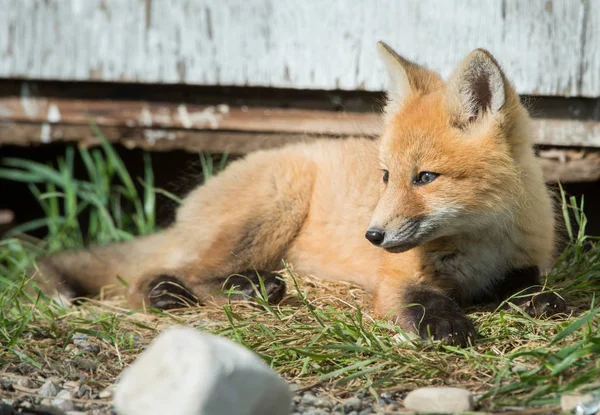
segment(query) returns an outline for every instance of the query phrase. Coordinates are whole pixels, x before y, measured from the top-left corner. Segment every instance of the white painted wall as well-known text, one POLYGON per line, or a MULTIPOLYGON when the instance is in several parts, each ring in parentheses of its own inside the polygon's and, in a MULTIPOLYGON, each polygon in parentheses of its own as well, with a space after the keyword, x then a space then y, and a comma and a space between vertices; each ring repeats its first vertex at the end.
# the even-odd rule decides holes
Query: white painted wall
POLYGON ((447 75, 462 57, 476 47, 487 47, 498 59, 521 94, 600 97, 600 0, 0 0, 0 77, 11 78, 177 83, 205 85, 240 85, 324 89, 383 90, 385 79, 375 53, 375 42, 382 38, 407 57, 447 75))

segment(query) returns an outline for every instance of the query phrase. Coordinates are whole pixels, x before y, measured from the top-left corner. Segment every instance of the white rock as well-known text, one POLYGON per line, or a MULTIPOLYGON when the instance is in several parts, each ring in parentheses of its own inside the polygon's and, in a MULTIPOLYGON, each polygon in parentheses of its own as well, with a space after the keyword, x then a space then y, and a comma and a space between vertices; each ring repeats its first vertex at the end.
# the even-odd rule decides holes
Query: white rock
POLYGON ((59 408, 64 411, 74 411, 74 405, 72 401, 72 397, 71 393, 67 390, 61 390, 52 401, 52 405, 59 408))
POLYGON ((47 380, 38 391, 38 395, 46 397, 53 397, 57 395, 58 391, 58 386, 51 380, 47 380))
POLYGON ((357 397, 352 397, 343 401, 343 406, 346 412, 355 411, 359 411, 362 407, 362 400, 357 397))
POLYGON ((109 398, 113 396, 113 385, 110 386, 103 390, 98 394, 98 397, 102 399, 106 399, 109 398))
POLYGON ((292 397, 287 384, 256 355, 242 346, 224 338, 202 333, 190 328, 169 328, 157 338, 153 342, 122 375, 114 393, 114 404, 118 415, 161 415, 165 414, 184 415, 288 415, 292 397))
POLYGON ((427 387, 412 391, 406 397, 404 401, 404 406, 408 409, 416 411, 420 413, 457 413, 474 410, 474 399, 473 394, 469 391, 464 389, 451 387, 427 387))

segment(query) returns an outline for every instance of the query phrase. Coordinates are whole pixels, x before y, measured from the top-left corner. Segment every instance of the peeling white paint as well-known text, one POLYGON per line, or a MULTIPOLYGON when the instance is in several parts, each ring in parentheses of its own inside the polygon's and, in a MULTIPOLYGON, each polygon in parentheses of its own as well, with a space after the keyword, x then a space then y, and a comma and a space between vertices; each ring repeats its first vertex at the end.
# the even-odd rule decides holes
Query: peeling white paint
POLYGON ((33 94, 30 87, 28 83, 24 82, 21 85, 20 93, 21 105, 25 113, 29 118, 33 118, 37 116, 39 109, 37 102, 33 97, 33 94))
POLYGON ((143 132, 144 137, 149 144, 153 145, 159 140, 168 140, 172 141, 176 139, 176 133, 165 130, 159 129, 145 129, 143 132))
POLYGON ((502 0, 328 0, 229 0, 0 0, 0 77, 38 79, 214 85, 261 86, 289 88, 382 90, 387 81, 376 55, 375 42, 383 39, 405 56, 447 76, 464 55, 478 47, 487 48, 495 55, 521 94, 600 96, 600 1, 502 0))
POLYGON ((187 129, 191 128, 192 126, 193 125, 186 107, 186 106, 182 104, 178 106, 177 110, 179 119, 183 127, 187 129))
POLYGON ((51 125, 48 123, 43 123, 41 126, 40 135, 40 139, 41 143, 50 143, 51 141, 51 125))
POLYGON ((140 114, 139 120, 139 124, 148 127, 152 126, 153 122, 152 115, 148 108, 143 108, 140 114))
POLYGON ((153 122, 157 124, 170 124, 172 123, 172 119, 171 112, 168 108, 159 108, 157 112, 153 113, 153 122))
POLYGON ((219 126, 219 122, 223 119, 223 115, 216 112, 216 108, 212 106, 208 106, 203 110, 194 112, 189 114, 189 118, 192 124, 197 128, 204 128, 208 127, 212 129, 217 129, 219 126))
POLYGON ((47 119, 49 123, 56 123, 60 122, 61 118, 61 116, 60 112, 58 108, 55 104, 50 104, 49 108, 48 109, 47 119))
POLYGON ((217 106, 217 108, 218 112, 224 115, 228 115, 230 111, 230 109, 229 105, 225 104, 221 104, 217 106))

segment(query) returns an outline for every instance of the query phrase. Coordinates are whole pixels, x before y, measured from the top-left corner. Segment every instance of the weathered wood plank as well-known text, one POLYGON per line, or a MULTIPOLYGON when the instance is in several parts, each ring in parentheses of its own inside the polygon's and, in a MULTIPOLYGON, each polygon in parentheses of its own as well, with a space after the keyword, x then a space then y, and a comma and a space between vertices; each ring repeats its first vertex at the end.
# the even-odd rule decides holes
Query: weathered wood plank
POLYGON ((0 0, 0 77, 38 79, 253 86, 376 91, 384 89, 385 79, 375 53, 375 41, 384 39, 408 57, 447 75, 462 57, 475 47, 486 47, 495 54, 521 94, 600 97, 600 1, 538 0, 371 0, 252 0, 0 0))
MULTIPOLYGON (((38 141, 44 143, 52 140, 52 125, 58 123, 88 126, 90 118, 100 126, 124 128, 142 127, 156 129, 213 130, 226 131, 343 136, 375 136, 381 133, 381 116, 371 112, 340 112, 291 108, 241 107, 231 107, 225 104, 209 106, 168 102, 116 100, 72 99, 29 96, 25 95, 20 97, 0 96, 0 118, 6 121, 36 123, 42 126, 38 141)), ((600 121, 592 120, 533 118, 534 143, 542 145, 600 147, 600 121)), ((175 137, 170 147, 185 146, 177 142, 175 137)), ((0 135, 0 144, 12 139, 0 135)))
POLYGON ((212 130, 266 131, 272 132, 303 133, 339 135, 377 135, 380 131, 381 122, 380 117, 372 113, 350 113, 290 108, 240 107, 231 107, 225 104, 213 105, 200 105, 166 102, 120 100, 116 101, 106 100, 51 98, 24 95, 20 97, 8 96, 0 96, 0 119, 44 123, 88 124, 91 118, 99 125, 114 126, 199 129, 212 130))
MULTIPOLYGON (((315 135, 295 134, 217 131, 174 129, 169 130, 153 128, 105 126, 101 130, 108 141, 122 144, 129 148, 141 148, 153 151, 166 151, 176 149, 198 152, 244 154, 252 151, 280 147, 287 144, 312 141, 319 137, 315 135)), ((556 149, 540 151, 540 159, 546 180, 550 182, 562 181, 563 183, 593 181, 600 179, 600 152, 564 149, 556 149)), ((87 125, 73 125, 55 124, 51 126, 28 123, 14 123, 0 122, 0 144, 27 145, 41 145, 39 138, 44 133, 51 142, 76 142, 84 147, 99 145, 99 140, 87 125)))
MULTIPOLYGON (((318 135, 298 134, 218 131, 169 129, 117 126, 103 126, 100 131, 108 141, 121 144, 128 148, 140 148, 152 151, 184 150, 191 152, 228 153, 243 154, 258 150, 279 147, 288 144, 317 139, 318 135)), ((88 125, 44 124, 4 122, 0 121, 0 146, 5 145, 33 146, 48 143, 74 142, 86 147, 97 145, 101 142, 88 125), (42 142, 40 136, 45 137, 42 142)))
POLYGON ((559 149, 550 149, 552 150, 541 151, 539 155, 539 160, 544 172, 544 176, 547 182, 561 182, 565 183, 572 182, 592 182, 600 179, 600 153, 577 150, 559 149))

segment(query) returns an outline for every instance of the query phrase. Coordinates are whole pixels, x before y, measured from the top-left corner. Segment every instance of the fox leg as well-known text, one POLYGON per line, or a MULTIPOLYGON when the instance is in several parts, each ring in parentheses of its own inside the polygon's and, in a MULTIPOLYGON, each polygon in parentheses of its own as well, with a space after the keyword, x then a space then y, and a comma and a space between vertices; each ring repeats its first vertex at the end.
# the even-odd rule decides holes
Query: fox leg
POLYGON ((419 279, 411 280, 404 278, 388 278, 382 279, 376 292, 375 301, 376 310, 380 315, 393 319, 406 331, 418 333, 421 338, 432 338, 436 340, 443 340, 448 344, 462 346, 466 346, 476 338, 476 331, 471 321, 467 318, 457 302, 434 284, 419 279))
POLYGON ((60 253, 42 260, 40 270, 55 283, 59 282, 66 288, 79 294, 95 294, 102 286, 112 282, 119 276, 129 283, 128 299, 133 308, 151 304, 169 309, 176 305, 166 297, 178 297, 189 302, 196 299, 201 302, 218 291, 234 286, 244 293, 256 278, 254 270, 259 270, 269 294, 269 300, 281 299, 282 293, 281 281, 269 272, 278 266, 288 247, 301 228, 308 212, 315 172, 313 162, 297 154, 265 152, 256 152, 241 160, 233 163, 224 171, 188 195, 179 209, 174 225, 164 231, 129 242, 90 249, 86 251, 60 253), (240 274, 245 276, 228 278, 233 274, 240 274))
MULTIPOLYGON (((135 290, 142 292, 149 291, 147 304, 158 309, 170 309, 188 307, 202 304, 206 298, 211 298, 213 302, 226 299, 222 296, 218 297, 213 294, 221 291, 235 290, 225 298, 235 300, 244 300, 254 298, 261 293, 261 282, 266 294, 265 300, 272 304, 279 303, 284 297, 286 290, 285 282, 276 273, 269 271, 246 270, 226 277, 216 277, 204 280, 202 284, 194 292, 183 283, 180 278, 165 274, 146 280, 140 280, 141 285, 147 283, 147 287, 143 288, 139 286, 135 290)), ((130 303, 136 307, 139 300, 130 296, 130 303)))
POLYGON ((217 291, 234 287, 239 291, 247 292, 257 285, 256 273, 260 274, 267 290, 268 300, 275 301, 280 300, 286 290, 283 282, 270 272, 279 266, 289 246, 300 230, 307 216, 316 171, 313 162, 296 154, 284 153, 258 152, 250 155, 242 161, 233 163, 223 172, 190 194, 179 209, 176 221, 171 231, 175 248, 175 260, 168 266, 150 270, 134 281, 130 288, 128 298, 131 306, 139 307, 145 304, 163 308, 176 307, 176 303, 165 301, 170 286, 175 288, 175 292, 183 288, 200 302, 204 302, 208 297, 218 300, 214 295, 217 291), (180 286, 162 283, 165 276, 178 281, 180 286))

